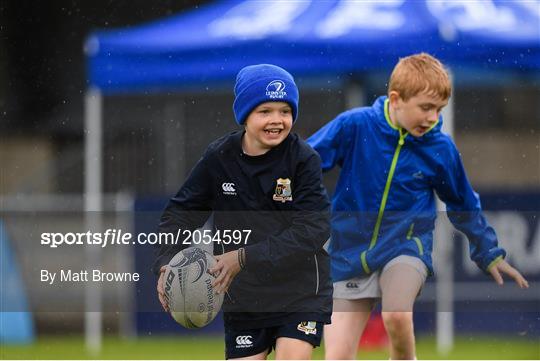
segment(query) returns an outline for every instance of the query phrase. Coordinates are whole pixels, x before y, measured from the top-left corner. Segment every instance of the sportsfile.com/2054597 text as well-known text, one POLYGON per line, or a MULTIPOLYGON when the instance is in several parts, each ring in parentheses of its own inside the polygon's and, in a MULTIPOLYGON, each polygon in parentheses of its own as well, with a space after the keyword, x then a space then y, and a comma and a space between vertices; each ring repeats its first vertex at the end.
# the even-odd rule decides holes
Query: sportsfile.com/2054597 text
POLYGON ((147 233, 138 233, 135 238, 132 233, 123 231, 120 229, 108 229, 103 232, 69 232, 65 233, 53 232, 45 232, 41 234, 40 244, 52 248, 56 248, 63 245, 94 245, 104 247, 111 245, 133 245, 137 244, 141 245, 150 244, 148 245, 164 244, 175 245, 179 244, 184 245, 208 245, 215 242, 227 245, 232 244, 238 245, 243 244, 247 244, 252 231, 248 229, 238 230, 231 230, 227 229, 223 230, 196 229, 196 230, 179 229, 174 233, 161 232, 147 233))

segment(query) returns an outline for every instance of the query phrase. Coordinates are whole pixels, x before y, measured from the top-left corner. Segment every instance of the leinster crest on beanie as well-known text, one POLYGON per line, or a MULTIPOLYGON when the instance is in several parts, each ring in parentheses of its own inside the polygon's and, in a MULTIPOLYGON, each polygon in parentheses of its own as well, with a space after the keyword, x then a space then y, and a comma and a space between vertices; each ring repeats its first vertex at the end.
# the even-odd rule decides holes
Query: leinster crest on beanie
POLYGON ((261 103, 273 101, 278 102, 286 102, 291 106, 292 110, 293 123, 296 119, 298 114, 298 106, 299 96, 298 89, 291 74, 280 67, 269 64, 260 64, 245 67, 238 73, 234 90, 235 98, 233 109, 237 123, 241 125, 244 124, 251 111, 261 103))

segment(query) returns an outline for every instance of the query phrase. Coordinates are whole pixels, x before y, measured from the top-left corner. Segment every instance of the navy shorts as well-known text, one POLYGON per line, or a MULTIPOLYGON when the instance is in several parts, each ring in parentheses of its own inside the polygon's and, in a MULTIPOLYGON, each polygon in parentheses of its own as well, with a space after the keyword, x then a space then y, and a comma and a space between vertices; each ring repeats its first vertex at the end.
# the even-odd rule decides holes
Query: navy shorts
POLYGON ((296 322, 267 328, 243 330, 235 330, 229 327, 225 326, 225 349, 226 359, 246 357, 260 353, 266 350, 270 353, 275 346, 277 338, 282 337, 292 338, 306 341, 314 347, 320 346, 322 336, 324 323, 320 322, 310 321, 308 322, 296 322))

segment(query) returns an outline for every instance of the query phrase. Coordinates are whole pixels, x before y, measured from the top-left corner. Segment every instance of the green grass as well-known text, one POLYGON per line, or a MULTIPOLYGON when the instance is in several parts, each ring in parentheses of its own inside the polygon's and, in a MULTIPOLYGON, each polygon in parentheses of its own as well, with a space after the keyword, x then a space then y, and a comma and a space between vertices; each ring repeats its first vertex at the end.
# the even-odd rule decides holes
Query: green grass
MULTIPOLYGON (((130 341, 112 337, 105 338, 102 351, 95 356, 85 352, 84 341, 81 337, 41 337, 33 345, 0 345, 0 359, 158 359, 224 359, 224 344, 221 336, 211 337, 183 336, 185 337, 144 337, 130 341)), ((454 349, 449 355, 443 356, 437 354, 434 337, 417 337, 417 357, 421 359, 540 359, 540 344, 538 338, 508 338, 483 336, 457 337, 454 349)), ((388 352, 383 351, 359 351, 358 359, 388 359, 388 352)), ((314 359, 324 359, 324 348, 317 348, 314 353, 314 359)))

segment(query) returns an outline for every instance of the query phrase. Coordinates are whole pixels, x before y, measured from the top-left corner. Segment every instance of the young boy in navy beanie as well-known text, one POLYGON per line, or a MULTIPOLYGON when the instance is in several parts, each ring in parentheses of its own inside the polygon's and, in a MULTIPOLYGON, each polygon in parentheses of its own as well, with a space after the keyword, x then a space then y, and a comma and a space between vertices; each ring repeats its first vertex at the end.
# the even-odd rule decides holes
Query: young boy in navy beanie
MULTIPOLYGON (((276 350, 276 359, 310 359, 313 348, 320 345, 324 323, 329 323, 332 309, 332 285, 329 275, 329 258, 323 246, 329 236, 329 201, 322 183, 321 164, 319 156, 291 130, 298 114, 298 90, 293 78, 287 71, 274 65, 260 64, 243 68, 237 75, 233 108, 236 120, 243 128, 211 143, 176 195, 169 202, 161 218, 160 232, 175 233, 179 230, 194 230, 202 226, 212 211, 215 232, 222 235, 222 240, 214 244, 217 264, 209 271, 217 276, 213 284, 219 292, 228 292, 223 303, 225 330, 226 358, 244 358, 265 359, 272 349, 276 350), (238 242, 227 242, 226 234, 232 234, 239 231, 244 235, 238 242)), ((158 282, 158 295, 164 309, 169 310, 163 291, 164 267, 177 252, 190 245, 160 245, 153 269, 160 276, 158 282)))

